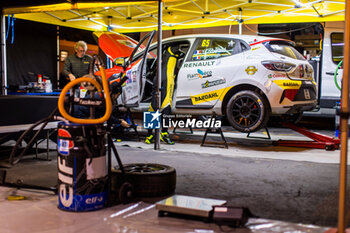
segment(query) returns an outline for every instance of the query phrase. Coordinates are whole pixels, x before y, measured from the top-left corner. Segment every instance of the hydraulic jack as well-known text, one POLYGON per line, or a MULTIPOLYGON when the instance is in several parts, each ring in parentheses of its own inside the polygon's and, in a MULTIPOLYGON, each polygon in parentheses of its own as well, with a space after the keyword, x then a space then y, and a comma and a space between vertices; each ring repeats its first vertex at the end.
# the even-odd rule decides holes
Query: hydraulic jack
POLYGON ((281 146, 300 147, 313 148, 329 150, 332 150, 339 149, 340 143, 340 139, 332 137, 318 133, 312 132, 305 128, 299 127, 291 123, 282 123, 283 126, 291 129, 311 139, 313 139, 313 141, 291 140, 282 140, 274 141, 272 145, 281 146))

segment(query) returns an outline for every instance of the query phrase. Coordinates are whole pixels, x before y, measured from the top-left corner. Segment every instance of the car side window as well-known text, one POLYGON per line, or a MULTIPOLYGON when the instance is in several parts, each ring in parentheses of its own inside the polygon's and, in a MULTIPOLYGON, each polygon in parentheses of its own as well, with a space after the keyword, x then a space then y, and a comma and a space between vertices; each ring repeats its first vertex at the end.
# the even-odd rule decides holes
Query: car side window
POLYGON ((206 60, 219 58, 229 56, 238 53, 240 50, 239 42, 233 39, 229 38, 214 38, 210 39, 204 38, 199 38, 195 49, 192 54, 191 59, 192 61, 201 60, 206 60))
POLYGON ((338 64, 344 57, 343 53, 344 43, 344 33, 332 33, 331 36, 331 43, 332 55, 332 59, 335 64, 338 64))
POLYGON ((240 41, 241 45, 242 52, 243 51, 250 50, 250 48, 248 44, 242 41, 240 41))

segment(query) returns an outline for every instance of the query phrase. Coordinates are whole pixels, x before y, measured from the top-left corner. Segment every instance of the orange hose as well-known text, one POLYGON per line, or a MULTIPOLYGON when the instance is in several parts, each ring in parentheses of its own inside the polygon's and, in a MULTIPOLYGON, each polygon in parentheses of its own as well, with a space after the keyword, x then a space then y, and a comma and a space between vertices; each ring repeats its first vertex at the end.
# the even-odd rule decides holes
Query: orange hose
POLYGON ((106 107, 105 114, 101 118, 93 119, 83 119, 77 118, 72 116, 67 113, 64 107, 64 99, 69 90, 76 85, 81 83, 84 82, 88 82, 93 84, 101 94, 102 90, 102 89, 99 83, 94 79, 86 77, 78 78, 68 83, 63 89, 59 97, 58 102, 58 108, 60 113, 63 117, 71 122, 79 124, 99 124, 103 123, 109 119, 112 111, 112 105, 110 96, 109 87, 106 77, 104 68, 101 65, 100 67, 102 79, 102 86, 104 91, 106 107))

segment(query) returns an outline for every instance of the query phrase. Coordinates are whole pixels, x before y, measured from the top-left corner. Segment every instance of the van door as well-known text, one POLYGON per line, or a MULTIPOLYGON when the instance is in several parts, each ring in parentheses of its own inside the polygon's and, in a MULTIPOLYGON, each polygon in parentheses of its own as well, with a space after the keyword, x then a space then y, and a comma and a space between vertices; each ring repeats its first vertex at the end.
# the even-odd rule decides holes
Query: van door
POLYGON ((176 101, 176 109, 184 108, 199 109, 210 109, 215 105, 224 91, 228 83, 233 77, 243 62, 244 58, 239 41, 231 38, 198 38, 191 49, 185 61, 182 65, 178 74, 177 82, 176 101))
MULTIPOLYGON (((343 60, 344 34, 344 28, 325 28, 324 39, 323 43, 322 62, 321 84, 319 92, 320 94, 320 107, 327 108, 334 108, 336 102, 340 100, 340 96, 341 92, 337 87, 335 83, 334 76, 338 63, 343 60)), ((338 73, 337 78, 339 86, 341 85, 341 78, 343 73, 343 69, 338 69, 338 73)))

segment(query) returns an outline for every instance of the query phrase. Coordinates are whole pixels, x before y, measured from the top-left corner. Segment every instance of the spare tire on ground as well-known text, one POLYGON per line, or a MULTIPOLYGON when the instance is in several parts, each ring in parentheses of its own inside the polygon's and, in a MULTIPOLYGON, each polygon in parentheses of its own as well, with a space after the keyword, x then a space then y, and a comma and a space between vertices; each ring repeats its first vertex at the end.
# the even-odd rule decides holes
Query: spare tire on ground
POLYGON ((125 182, 130 183, 133 187, 134 197, 148 197, 165 196, 171 194, 175 192, 176 184, 176 170, 169 166, 160 164, 146 163, 135 163, 133 164, 127 164, 123 165, 125 173, 125 176, 122 172, 119 167, 112 168, 112 175, 111 190, 118 190, 121 185, 125 182))

